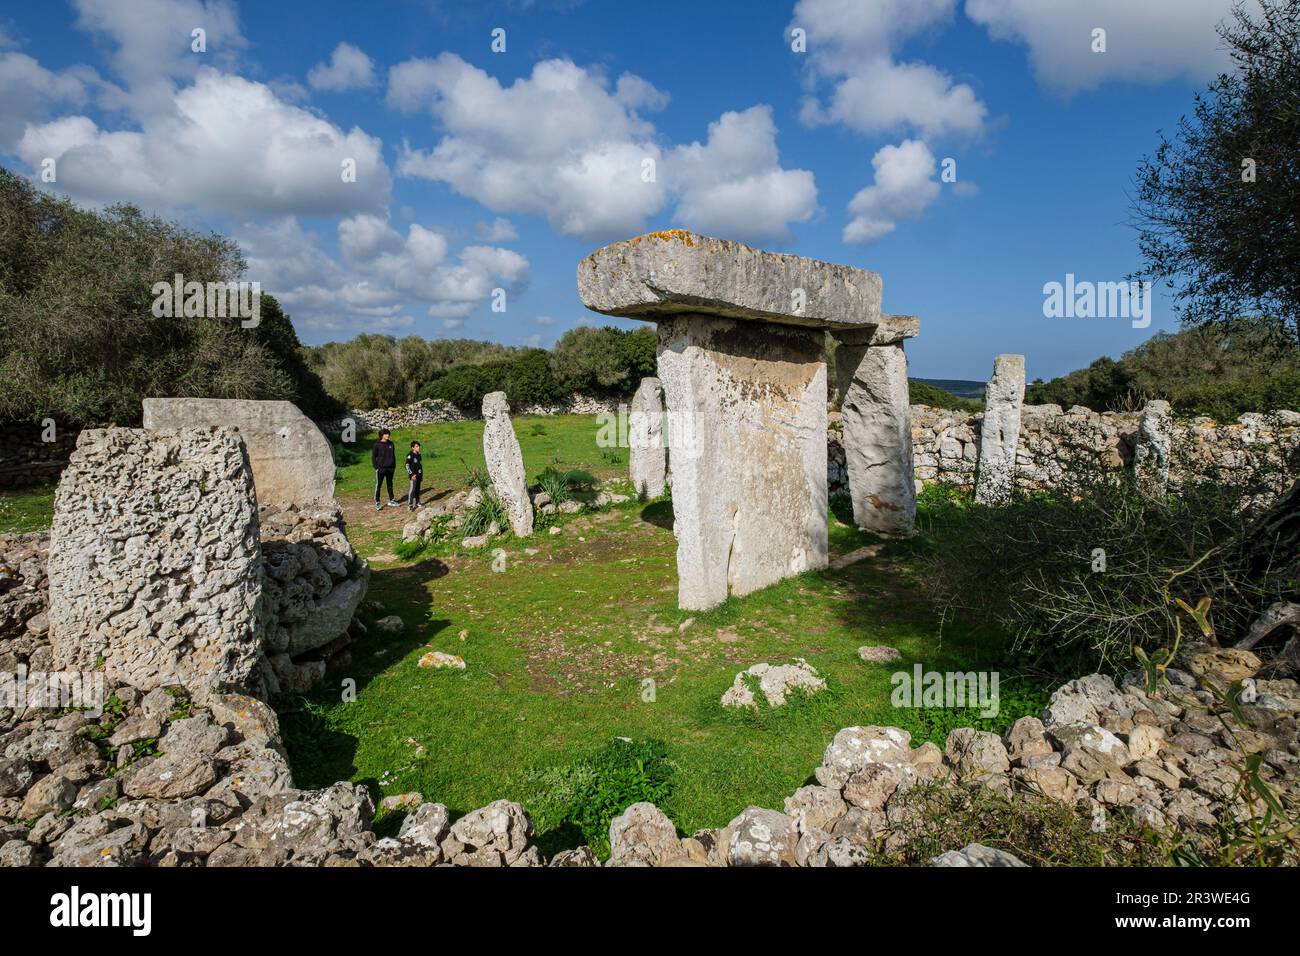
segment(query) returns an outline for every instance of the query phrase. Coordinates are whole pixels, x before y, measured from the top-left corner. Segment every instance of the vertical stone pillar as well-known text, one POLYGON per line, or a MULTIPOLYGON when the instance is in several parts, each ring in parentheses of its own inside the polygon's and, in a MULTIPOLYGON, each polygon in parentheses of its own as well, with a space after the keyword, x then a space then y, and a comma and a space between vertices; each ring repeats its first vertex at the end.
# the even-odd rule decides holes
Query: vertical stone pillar
POLYGON ((668 406, 673 457, 673 501, 678 548, 679 606, 705 610, 733 595, 745 595, 789 575, 826 566, 828 558, 825 446, 827 394, 822 332, 774 325, 759 333, 737 320, 686 314, 659 322, 658 368, 668 406))
POLYGON ((526 537, 532 533, 533 525, 532 505, 527 490, 527 481, 521 450, 510 417, 506 393, 498 391, 484 395, 482 406, 484 425, 483 444, 488 473, 493 482, 497 496, 504 506, 514 534, 519 537, 526 537))
POLYGON ((920 325, 914 317, 882 316, 880 326, 870 332, 831 333, 837 337, 836 362, 838 388, 842 399, 843 440, 855 525, 864 530, 891 536, 906 536, 913 533, 916 505, 908 379, 903 340, 916 334, 920 325))
POLYGON ((1017 451, 1025 387, 1025 361, 1023 355, 1003 354, 995 358, 994 372, 986 387, 975 492, 976 501, 983 504, 1001 504, 1009 500, 1014 489, 1017 451))
POLYGON ((667 470, 667 449, 663 433, 664 409, 663 391, 660 379, 653 377, 642 378, 632 400, 628 428, 630 477, 637 495, 649 499, 659 498, 664 492, 667 470))
POLYGON ((1173 424, 1171 406, 1166 400, 1151 400, 1144 407, 1139 424, 1134 456, 1134 477, 1141 491, 1154 497, 1160 497, 1166 494, 1169 476, 1173 424))

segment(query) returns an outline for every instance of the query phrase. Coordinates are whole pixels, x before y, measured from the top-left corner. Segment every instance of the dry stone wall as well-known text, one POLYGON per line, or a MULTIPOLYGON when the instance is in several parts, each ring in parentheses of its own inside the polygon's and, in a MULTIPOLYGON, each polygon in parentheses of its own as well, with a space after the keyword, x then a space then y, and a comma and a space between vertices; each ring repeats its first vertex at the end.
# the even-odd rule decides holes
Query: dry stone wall
MULTIPOLYGON (((406 405, 367 410, 353 409, 345 418, 319 423, 322 430, 332 435, 339 435, 347 421, 354 422, 358 434, 382 428, 394 429, 477 419, 478 415, 466 412, 447 402, 436 399, 425 399, 406 405)), ((596 398, 575 394, 562 403, 551 405, 525 405, 514 411, 516 415, 596 414, 602 412, 617 412, 620 406, 628 404, 629 398, 596 398)))
MULTIPOLYGON (((1014 483, 1021 489, 1040 490, 1063 486, 1069 475, 1087 468, 1118 472, 1132 469, 1142 412, 1097 412, 1078 406, 1065 410, 1055 405, 1025 406, 1022 410, 1014 483)), ((1273 412, 1244 414, 1236 422, 1224 423, 1202 417, 1172 421, 1169 437, 1168 484, 1174 490, 1191 475, 1245 473, 1257 467, 1275 467, 1280 474, 1300 474, 1300 412, 1281 410, 1273 412)), ((913 456, 918 487, 942 482, 969 489, 975 486, 982 415, 918 405, 911 406, 913 456)), ((843 447, 833 419, 828 444, 830 485, 833 492, 847 491, 843 447)))

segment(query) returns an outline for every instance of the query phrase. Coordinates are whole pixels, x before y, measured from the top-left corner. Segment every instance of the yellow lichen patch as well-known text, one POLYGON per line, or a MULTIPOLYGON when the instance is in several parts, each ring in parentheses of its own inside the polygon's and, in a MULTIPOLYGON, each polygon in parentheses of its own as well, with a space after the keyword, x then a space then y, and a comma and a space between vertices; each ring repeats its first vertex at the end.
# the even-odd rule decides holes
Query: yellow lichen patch
POLYGON ((694 234, 687 230, 679 228, 673 228, 650 233, 627 240, 627 246, 635 246, 643 239, 656 238, 662 241, 679 241, 688 246, 694 246, 694 234))

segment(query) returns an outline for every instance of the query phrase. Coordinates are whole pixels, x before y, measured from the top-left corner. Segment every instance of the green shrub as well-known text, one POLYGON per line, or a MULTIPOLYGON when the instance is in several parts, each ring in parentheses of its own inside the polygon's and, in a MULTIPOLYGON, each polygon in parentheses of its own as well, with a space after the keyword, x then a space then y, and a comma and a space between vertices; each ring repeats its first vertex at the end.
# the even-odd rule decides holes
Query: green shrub
POLYGON ((485 491, 475 506, 466 512, 465 518, 460 530, 465 537, 481 535, 495 522, 503 534, 510 526, 504 506, 493 492, 485 491))
POLYGON ((960 398, 945 390, 933 385, 909 379, 909 400, 911 404, 922 404, 950 410, 965 411, 979 411, 982 407, 982 402, 960 398))
POLYGON ((571 495, 569 485, 566 479, 566 473, 549 466, 536 477, 535 482, 539 489, 550 497, 552 504, 558 505, 571 499, 571 495))
POLYGON ((548 855, 562 849, 587 844, 603 859, 609 858, 609 823, 634 803, 645 801, 661 805, 672 792, 673 767, 665 744, 657 740, 630 741, 616 738, 594 753, 565 766, 529 771, 521 785, 524 792, 520 798, 534 819, 539 844, 548 855))
POLYGON ((1172 572, 1194 566, 1174 582, 1170 592, 1194 605, 1205 595, 1211 599, 1224 643, 1240 637, 1263 608, 1295 588, 1281 554, 1261 574, 1246 539, 1260 507, 1263 473, 1233 481, 1221 475, 1183 484, 1178 493, 1156 501, 1139 492, 1125 476, 1087 472, 1076 474, 1070 485, 1050 493, 1018 494, 1005 507, 982 507, 950 492, 924 495, 920 511, 926 526, 942 530, 942 545, 923 555, 920 577, 945 619, 957 614, 1007 630, 1025 666, 1067 677, 1098 669, 1115 671, 1132 667, 1133 649, 1171 645, 1176 612, 1165 596, 1172 572))
POLYGON ((417 556, 426 550, 427 544, 425 539, 422 537, 409 541, 403 541, 394 546, 394 554, 399 558, 405 560, 409 560, 417 556))

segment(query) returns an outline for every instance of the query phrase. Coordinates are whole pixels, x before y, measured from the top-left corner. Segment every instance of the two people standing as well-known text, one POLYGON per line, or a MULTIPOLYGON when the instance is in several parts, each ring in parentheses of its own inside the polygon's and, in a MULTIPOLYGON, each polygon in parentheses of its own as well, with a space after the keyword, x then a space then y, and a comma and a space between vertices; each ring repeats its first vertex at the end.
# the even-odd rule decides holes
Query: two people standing
MULTIPOLYGON (((387 506, 396 507, 402 504, 394 496, 393 480, 396 466, 396 450, 391 440, 391 432, 387 429, 381 429, 378 440, 372 449, 371 457, 376 476, 374 496, 376 510, 383 510, 381 491, 386 485, 388 497, 387 506)), ((412 441, 404 463, 409 483, 407 501, 409 510, 414 511, 418 507, 423 473, 419 441, 412 441)))

